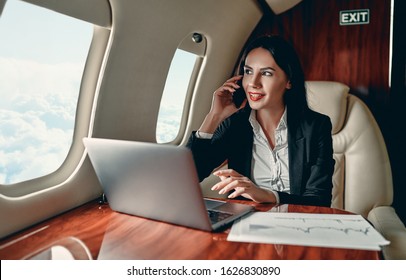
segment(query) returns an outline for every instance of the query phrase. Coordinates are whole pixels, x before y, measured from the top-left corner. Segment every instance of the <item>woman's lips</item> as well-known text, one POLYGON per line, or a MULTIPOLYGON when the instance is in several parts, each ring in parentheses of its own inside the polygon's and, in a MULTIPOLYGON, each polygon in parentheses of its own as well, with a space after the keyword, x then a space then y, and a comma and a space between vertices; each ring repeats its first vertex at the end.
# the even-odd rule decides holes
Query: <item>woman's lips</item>
POLYGON ((265 94, 254 92, 249 92, 249 96, 251 101, 258 101, 262 99, 265 95, 265 94))

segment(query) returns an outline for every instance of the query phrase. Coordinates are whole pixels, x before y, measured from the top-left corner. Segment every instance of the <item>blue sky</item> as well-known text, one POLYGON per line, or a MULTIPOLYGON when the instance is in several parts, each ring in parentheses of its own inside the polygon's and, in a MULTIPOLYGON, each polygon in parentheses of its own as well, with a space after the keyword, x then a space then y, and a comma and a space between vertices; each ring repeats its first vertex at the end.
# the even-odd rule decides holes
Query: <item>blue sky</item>
POLYGON ((11 57, 30 60, 34 59, 43 63, 55 64, 68 62, 81 63, 87 55, 87 49, 83 46, 89 44, 89 40, 93 32, 92 25, 52 11, 17 0, 7 0, 6 5, 0 19, 0 34, 2 43, 0 45, 0 55, 3 57, 11 57), (64 51, 62 56, 60 51, 64 51))

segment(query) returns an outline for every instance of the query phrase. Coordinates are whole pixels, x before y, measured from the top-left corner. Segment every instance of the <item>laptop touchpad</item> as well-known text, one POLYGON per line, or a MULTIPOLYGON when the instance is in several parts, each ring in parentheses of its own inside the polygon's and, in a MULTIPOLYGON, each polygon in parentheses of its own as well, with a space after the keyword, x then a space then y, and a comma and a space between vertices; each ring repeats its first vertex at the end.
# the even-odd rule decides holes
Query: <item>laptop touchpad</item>
POLYGON ((210 210, 211 209, 213 209, 220 206, 224 204, 225 202, 208 199, 203 200, 205 201, 206 208, 210 210))

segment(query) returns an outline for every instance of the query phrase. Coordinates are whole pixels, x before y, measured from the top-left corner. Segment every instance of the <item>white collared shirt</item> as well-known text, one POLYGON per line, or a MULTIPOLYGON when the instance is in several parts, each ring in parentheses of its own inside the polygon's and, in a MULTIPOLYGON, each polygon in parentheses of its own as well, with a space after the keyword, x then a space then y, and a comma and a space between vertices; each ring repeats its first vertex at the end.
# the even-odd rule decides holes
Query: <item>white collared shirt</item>
POLYGON ((256 118, 256 111, 252 110, 249 118, 254 134, 252 156, 251 177, 253 181, 257 186, 273 191, 279 203, 279 199, 277 191, 290 193, 288 147, 288 137, 287 118, 286 114, 287 110, 285 106, 285 111, 275 131, 275 147, 272 149, 261 127, 256 118))

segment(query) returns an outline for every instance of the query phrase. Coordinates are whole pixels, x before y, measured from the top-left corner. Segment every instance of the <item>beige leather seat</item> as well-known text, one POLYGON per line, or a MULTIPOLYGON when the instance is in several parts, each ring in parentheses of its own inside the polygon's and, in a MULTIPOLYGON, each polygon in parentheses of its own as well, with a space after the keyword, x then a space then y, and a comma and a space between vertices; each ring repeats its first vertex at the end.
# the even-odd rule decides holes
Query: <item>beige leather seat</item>
MULTIPOLYGON (((329 116, 332 122, 332 131, 334 154, 336 162, 333 180, 333 192, 332 207, 346 210, 355 213, 360 214, 370 221, 374 226, 386 239, 390 240, 390 245, 383 248, 383 255, 385 259, 406 259, 406 228, 391 206, 393 199, 393 188, 391 168, 385 143, 379 127, 367 106, 357 97, 349 93, 349 87, 341 83, 328 81, 308 81, 306 85, 308 93, 308 101, 310 108, 329 116)), ((212 176, 202 182, 203 191, 206 196, 213 197, 219 197, 208 188, 218 180, 212 176)))
POLYGON ((308 81, 306 86, 308 93, 308 101, 310 108, 329 116, 333 127, 332 131, 334 155, 336 162, 333 180, 333 194, 332 207, 341 209, 360 214, 367 218, 386 239, 390 240, 391 244, 383 249, 384 259, 406 259, 406 228, 391 206, 393 199, 393 188, 391 168, 385 143, 379 127, 367 106, 357 97, 349 93, 349 87, 341 83, 326 81, 308 81))

